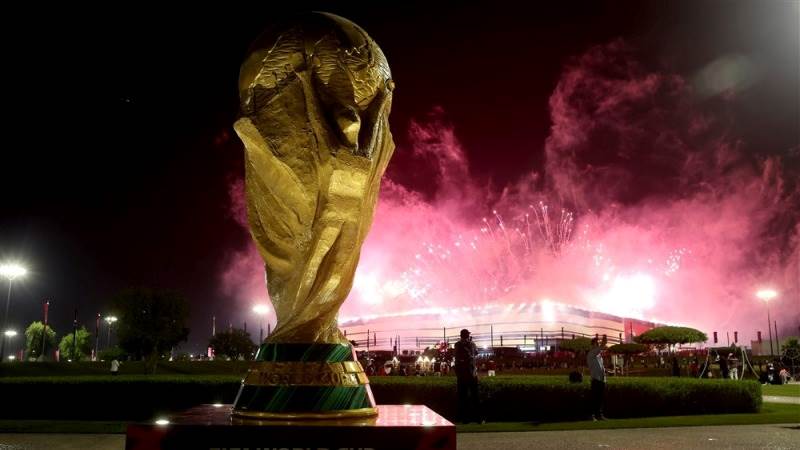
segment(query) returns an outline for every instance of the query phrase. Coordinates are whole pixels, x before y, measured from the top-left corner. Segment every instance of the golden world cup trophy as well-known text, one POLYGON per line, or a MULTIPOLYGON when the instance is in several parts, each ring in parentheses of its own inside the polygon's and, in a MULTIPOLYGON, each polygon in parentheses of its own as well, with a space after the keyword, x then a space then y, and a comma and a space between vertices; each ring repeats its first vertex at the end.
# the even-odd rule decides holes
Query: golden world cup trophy
POLYGON ((365 417, 377 414, 367 377, 350 343, 337 327, 338 310, 350 292, 362 245, 371 225, 381 180, 394 149, 388 121, 394 85, 386 58, 375 42, 360 27, 345 19, 328 13, 311 13, 270 27, 256 40, 241 68, 239 83, 242 116, 233 126, 245 146, 247 208, 251 232, 265 264, 268 291, 277 316, 277 327, 260 347, 235 400, 233 412, 236 417, 266 419, 300 419, 365 417))

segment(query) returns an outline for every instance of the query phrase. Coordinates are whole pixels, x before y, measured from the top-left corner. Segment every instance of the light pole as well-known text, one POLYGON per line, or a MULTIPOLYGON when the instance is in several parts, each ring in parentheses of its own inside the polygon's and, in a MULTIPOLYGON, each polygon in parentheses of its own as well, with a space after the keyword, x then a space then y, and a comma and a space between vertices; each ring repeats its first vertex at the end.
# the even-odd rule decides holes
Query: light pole
MULTIPOLYGON (((9 310, 12 286, 14 280, 27 274, 27 269, 20 265, 15 263, 7 263, 0 266, 0 276, 5 277, 8 281, 8 287, 4 318, 3 317, 2 329, 6 329, 9 310)), ((4 338, 0 344, 0 361, 4 361, 5 351, 5 340, 4 338)))
POLYGON ((778 295, 777 291, 770 289, 763 289, 756 292, 756 296, 760 299, 764 301, 767 309, 768 319, 768 329, 770 341, 770 356, 774 357, 773 343, 771 321, 769 309, 769 301, 773 299, 778 295))
POLYGON ((263 317, 269 313, 270 309, 268 305, 264 304, 257 304, 252 308, 253 312, 259 316, 259 324, 260 328, 259 341, 259 347, 263 342, 264 338, 263 333, 264 329, 263 324, 263 317))
MULTIPOLYGON (((14 338, 17 334, 18 333, 14 330, 6 330, 4 333, 3 340, 4 342, 9 339, 14 338)), ((11 355, 9 357, 11 360, 11 355)), ((0 360, 1 363, 3 361, 1 360, 0 360)))
POLYGON ((111 348, 110 344, 111 330, 113 323, 114 323, 118 320, 117 317, 113 316, 108 316, 104 319, 106 322, 108 327, 107 342, 107 348, 111 348))
POLYGON ((96 316, 95 331, 95 343, 93 353, 92 361, 97 361, 99 358, 99 335, 101 315, 98 311, 96 316))

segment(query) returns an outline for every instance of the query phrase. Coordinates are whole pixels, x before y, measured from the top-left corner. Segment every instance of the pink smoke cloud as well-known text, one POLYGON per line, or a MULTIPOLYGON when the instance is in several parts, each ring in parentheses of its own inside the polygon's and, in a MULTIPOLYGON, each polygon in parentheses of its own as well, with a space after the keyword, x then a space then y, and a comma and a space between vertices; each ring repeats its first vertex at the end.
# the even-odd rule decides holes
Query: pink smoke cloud
POLYGON ((798 283, 781 274, 797 263, 797 228, 800 204, 797 186, 790 186, 784 181, 792 176, 783 171, 779 158, 751 158, 746 154, 725 120, 716 119, 694 92, 691 85, 675 74, 651 71, 636 62, 633 50, 620 40, 607 45, 594 47, 568 65, 550 100, 552 132, 546 143, 546 172, 555 196, 579 210, 594 211, 593 237, 612 250, 613 261, 628 260, 622 267, 637 268, 636 256, 647 256, 648 260, 676 249, 685 249, 680 268, 660 288, 661 299, 652 313, 666 320, 692 324, 708 330, 737 330, 746 336, 754 336, 756 328, 766 330, 751 318, 765 315, 763 305, 757 303, 753 293, 762 285, 779 286, 784 300, 774 306, 788 313, 782 325, 787 329, 797 330, 798 283), (777 221, 796 225, 777 229, 772 225, 777 221), (628 249, 625 241, 637 243, 628 249))
MULTIPOLYGON (((433 307, 458 307, 497 303, 520 303, 547 299, 616 314, 690 325, 708 331, 739 331, 741 342, 754 337, 756 329, 766 333, 764 306, 754 297, 755 290, 768 285, 782 292, 772 307, 782 329, 797 332, 800 289, 800 196, 796 177, 777 156, 759 157, 746 153, 725 113, 724 99, 711 102, 679 74, 645 67, 628 44, 619 40, 590 49, 567 64, 550 98, 551 132, 545 143, 546 165, 540 173, 533 170, 508 184, 489 189, 476 183, 455 128, 444 122, 444 111, 437 107, 424 121, 413 121, 408 129, 410 148, 397 150, 412 159, 433 185, 433 195, 423 195, 406 181, 385 177, 372 229, 363 248, 353 290, 341 310, 341 317, 366 317, 433 307)), ((231 298, 265 298, 263 265, 253 246, 233 251, 222 274, 221 291, 231 298)), ((232 213, 246 226, 241 180, 231 184, 232 213)))
MULTIPOLYGON (((268 303, 268 298, 264 268, 264 263, 251 240, 244 247, 230 250, 224 263, 220 278, 220 291, 225 296, 236 300, 240 307, 249 312, 254 304, 268 303)), ((244 230, 249 230, 245 197, 244 179, 239 178, 230 180, 228 188, 230 200, 229 211, 231 216, 244 230)), ((239 319, 234 321, 239 324, 239 319)), ((232 317, 227 319, 233 321, 232 317)))

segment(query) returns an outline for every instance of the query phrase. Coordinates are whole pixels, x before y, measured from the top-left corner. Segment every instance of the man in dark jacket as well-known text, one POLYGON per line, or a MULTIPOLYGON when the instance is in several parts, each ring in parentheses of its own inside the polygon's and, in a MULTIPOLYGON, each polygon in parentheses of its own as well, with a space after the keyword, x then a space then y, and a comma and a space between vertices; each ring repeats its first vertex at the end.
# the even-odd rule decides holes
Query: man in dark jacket
POLYGON ((727 358, 720 356, 718 356, 718 363, 720 368, 721 376, 722 379, 728 379, 730 374, 729 371, 729 367, 727 358))
POLYGON ((587 354, 587 366, 589 367, 591 378, 591 409, 592 413, 591 418, 593 421, 606 420, 603 412, 606 384, 606 371, 602 357, 602 353, 607 343, 607 338, 605 334, 600 342, 597 337, 591 339, 591 348, 587 354))
POLYGON ((455 370, 457 379, 458 395, 458 410, 459 422, 468 423, 473 420, 479 423, 483 422, 479 409, 477 369, 475 361, 477 354, 477 349, 470 336, 470 332, 466 329, 462 329, 460 333, 460 340, 454 344, 455 364, 455 370))

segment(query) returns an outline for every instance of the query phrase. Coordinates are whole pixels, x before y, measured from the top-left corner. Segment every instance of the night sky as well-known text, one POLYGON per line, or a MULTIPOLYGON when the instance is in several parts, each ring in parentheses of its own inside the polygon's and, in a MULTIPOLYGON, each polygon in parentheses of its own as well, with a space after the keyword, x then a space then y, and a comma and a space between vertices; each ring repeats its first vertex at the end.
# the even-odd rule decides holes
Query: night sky
MULTIPOLYGON (((218 275, 230 249, 242 247, 250 238, 230 215, 228 186, 243 173, 242 148, 231 127, 238 115, 237 76, 249 44, 273 18, 292 11, 261 3, 167 10, 162 8, 31 10, 4 15, 4 141, 0 175, 0 257, 25 263, 32 273, 14 286, 9 324, 20 332, 31 320, 40 320, 42 299, 51 299, 52 322, 59 335, 69 330, 74 308, 78 308, 80 322, 92 329, 96 312, 107 314, 104 304, 118 289, 136 285, 179 289, 193 306, 189 350, 197 351, 207 343, 212 313, 222 326, 243 316, 229 309, 234 303, 220 294, 218 275)), ((389 170, 393 177, 424 193, 429 187, 424 177, 407 175, 411 159, 404 156, 409 121, 426 117, 434 107, 441 107, 468 153, 474 175, 487 183, 512 180, 543 165, 543 148, 550 126, 547 103, 565 63, 591 46, 622 38, 636 46, 642 58, 689 76, 710 60, 725 54, 757 55, 761 78, 737 99, 729 113, 747 150, 766 156, 798 149, 798 2, 770 1, 535 2, 521 10, 521 2, 487 2, 455 6, 456 2, 373 2, 364 4, 337 2, 289 2, 296 11, 323 10, 345 16, 363 27, 385 51, 397 84, 390 121, 398 148, 389 170)))

